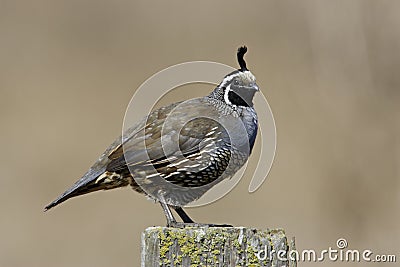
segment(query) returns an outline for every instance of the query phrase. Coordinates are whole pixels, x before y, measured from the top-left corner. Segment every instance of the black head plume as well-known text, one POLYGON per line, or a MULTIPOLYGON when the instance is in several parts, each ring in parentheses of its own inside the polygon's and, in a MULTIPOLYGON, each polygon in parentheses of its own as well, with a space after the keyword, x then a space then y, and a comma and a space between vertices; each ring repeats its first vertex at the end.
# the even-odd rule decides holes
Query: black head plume
POLYGON ((240 71, 248 71, 247 66, 246 68, 246 63, 244 59, 244 56, 247 51, 247 47, 245 46, 243 46, 239 48, 237 52, 237 57, 240 68, 240 71))

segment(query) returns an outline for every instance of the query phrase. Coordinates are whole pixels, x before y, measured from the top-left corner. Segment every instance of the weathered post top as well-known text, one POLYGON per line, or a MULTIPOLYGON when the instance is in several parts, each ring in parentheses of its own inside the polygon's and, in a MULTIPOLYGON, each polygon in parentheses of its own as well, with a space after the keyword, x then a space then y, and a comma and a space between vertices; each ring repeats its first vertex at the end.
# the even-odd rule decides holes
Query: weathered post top
POLYGON ((291 242, 291 247, 290 249, 283 229, 269 230, 258 230, 253 228, 237 227, 193 227, 183 228, 151 227, 146 229, 142 236, 142 252, 141 257, 142 263, 141 267, 170 267, 174 266, 189 267, 201 267, 205 266, 226 267, 232 267, 281 266, 296 267, 296 262, 289 260, 289 251, 294 249, 294 241, 291 242), (283 260, 283 255, 288 260, 283 260), (282 253, 279 257, 277 253, 282 253))

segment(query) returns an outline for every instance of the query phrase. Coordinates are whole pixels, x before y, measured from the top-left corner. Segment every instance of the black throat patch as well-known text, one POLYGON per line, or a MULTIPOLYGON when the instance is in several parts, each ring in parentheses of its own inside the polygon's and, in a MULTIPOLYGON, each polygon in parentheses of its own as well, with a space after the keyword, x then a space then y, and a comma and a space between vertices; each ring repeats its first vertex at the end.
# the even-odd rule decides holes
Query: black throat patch
POLYGON ((256 91, 255 90, 243 89, 236 89, 235 91, 231 90, 228 93, 228 98, 230 102, 234 105, 239 106, 251 107, 253 106, 253 102, 252 102, 254 95, 256 91))

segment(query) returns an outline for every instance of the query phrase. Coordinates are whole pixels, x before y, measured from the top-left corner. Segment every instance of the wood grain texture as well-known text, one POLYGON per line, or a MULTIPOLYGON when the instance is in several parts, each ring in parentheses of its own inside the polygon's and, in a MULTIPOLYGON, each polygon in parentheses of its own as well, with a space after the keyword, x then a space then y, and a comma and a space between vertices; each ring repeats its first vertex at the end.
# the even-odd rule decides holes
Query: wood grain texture
POLYGON ((287 252, 294 247, 294 238, 290 243, 290 248, 284 230, 280 229, 272 230, 260 230, 252 228, 238 227, 209 227, 183 228, 151 227, 146 229, 142 235, 142 267, 168 267, 172 266, 191 267, 201 267, 205 266, 228 267, 249 266, 253 267, 260 266, 286 266, 295 267, 297 263, 287 260, 279 260, 277 254, 279 250, 287 252))

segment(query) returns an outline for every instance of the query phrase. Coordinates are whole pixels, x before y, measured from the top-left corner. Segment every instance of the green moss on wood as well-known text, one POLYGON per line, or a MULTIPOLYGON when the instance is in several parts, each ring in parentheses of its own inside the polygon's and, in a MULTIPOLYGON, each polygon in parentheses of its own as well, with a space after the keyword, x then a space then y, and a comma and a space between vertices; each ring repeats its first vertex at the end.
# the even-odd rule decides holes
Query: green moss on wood
POLYGON ((226 266, 224 261, 228 261, 227 257, 234 260, 229 266, 249 266, 253 267, 270 266, 276 266, 276 260, 271 262, 268 257, 262 261, 257 257, 257 252, 266 245, 273 248, 278 244, 286 241, 285 233, 282 229, 268 230, 260 230, 245 228, 228 228, 212 227, 190 228, 181 229, 177 228, 154 227, 147 229, 145 234, 146 242, 153 243, 158 241, 158 249, 154 257, 158 257, 160 266, 188 266, 192 267, 213 266, 226 266))

